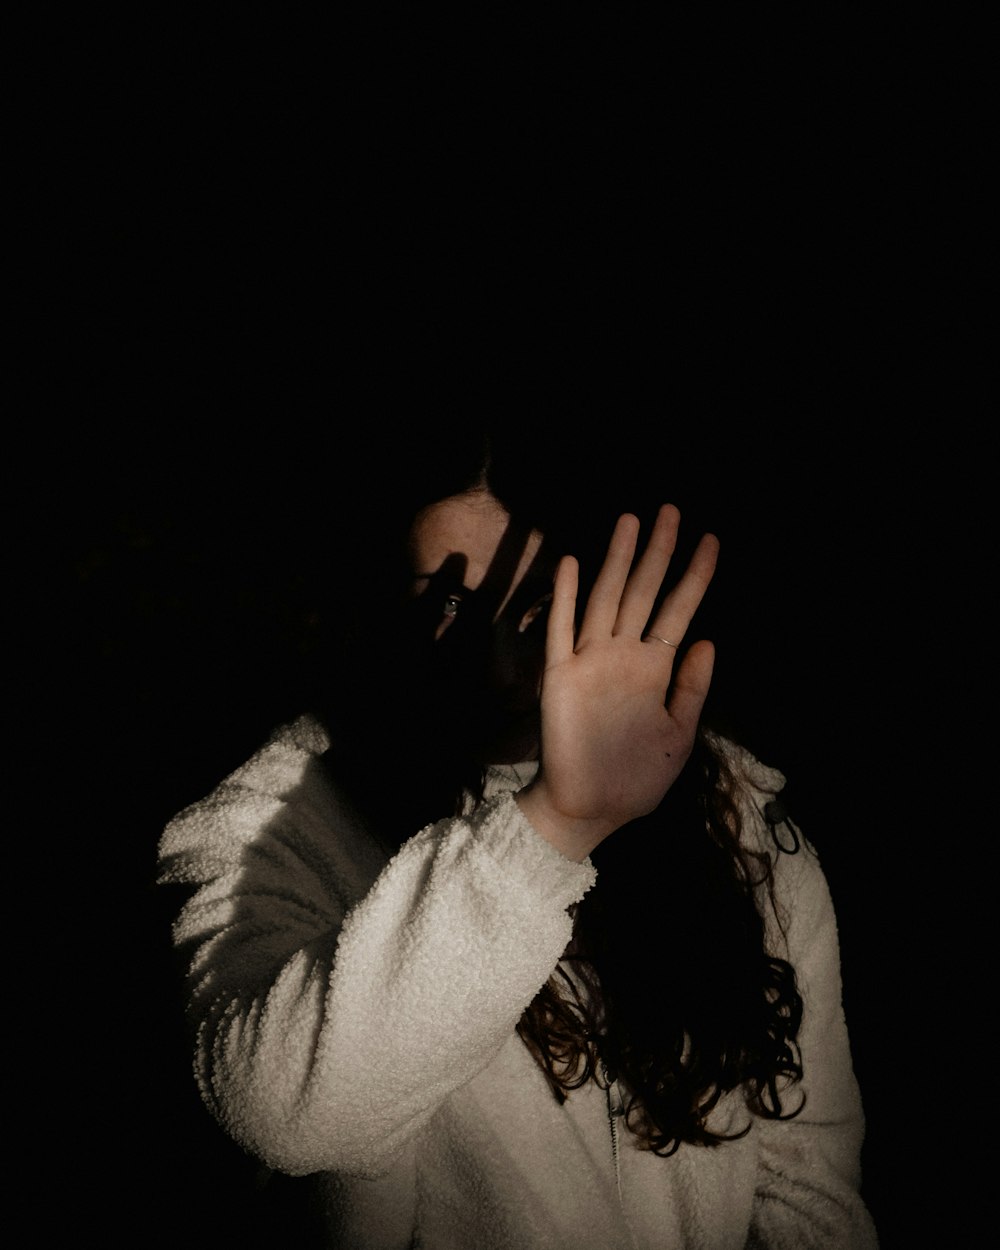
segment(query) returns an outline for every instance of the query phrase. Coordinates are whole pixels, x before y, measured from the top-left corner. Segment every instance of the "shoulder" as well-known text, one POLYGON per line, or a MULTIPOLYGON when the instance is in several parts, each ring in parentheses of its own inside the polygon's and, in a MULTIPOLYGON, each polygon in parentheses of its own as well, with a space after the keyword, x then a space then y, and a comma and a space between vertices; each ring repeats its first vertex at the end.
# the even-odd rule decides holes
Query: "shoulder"
POLYGON ((320 721, 309 714, 277 727, 258 750, 226 777, 209 794, 185 807, 168 822, 161 836, 159 848, 161 879, 179 881, 201 878, 206 857, 226 856, 255 838, 262 828, 281 819, 293 807, 306 812, 312 806, 329 803, 330 795, 321 758, 329 746, 329 738, 320 721))
POLYGON ((223 785, 245 786, 277 795, 299 784, 304 768, 324 754, 330 745, 329 736, 319 719, 312 715, 306 714, 276 728, 262 746, 248 760, 225 779, 223 785))
POLYGON ((799 935, 812 929, 816 921, 829 919, 831 904, 828 885, 817 853, 783 797, 787 779, 782 771, 761 761, 743 745, 719 735, 707 733, 710 744, 724 760, 731 778, 732 796, 739 815, 741 845, 752 854, 767 857, 773 889, 764 903, 770 924, 777 920, 780 929, 786 936, 791 927, 799 935))
POLYGON ((785 811, 779 797, 786 786, 786 778, 783 772, 762 762, 748 749, 734 740, 707 730, 704 735, 710 747, 724 763, 731 795, 740 816, 742 843, 750 849, 769 852, 775 845, 770 833, 770 822, 785 811))
POLYGON ((723 758, 735 778, 742 786, 773 797, 783 789, 786 783, 786 777, 781 771, 762 762, 748 749, 734 740, 711 730, 704 730, 704 736, 713 749, 723 758))

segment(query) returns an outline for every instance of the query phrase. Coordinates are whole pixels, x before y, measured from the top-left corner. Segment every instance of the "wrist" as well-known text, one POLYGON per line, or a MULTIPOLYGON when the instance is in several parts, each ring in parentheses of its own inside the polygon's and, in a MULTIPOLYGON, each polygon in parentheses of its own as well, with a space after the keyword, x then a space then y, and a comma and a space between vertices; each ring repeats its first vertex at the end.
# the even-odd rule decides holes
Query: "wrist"
POLYGON ((576 862, 581 862, 615 829, 604 819, 578 817, 566 814, 553 803, 544 782, 537 780, 532 782, 513 797, 534 830, 566 857, 576 862))

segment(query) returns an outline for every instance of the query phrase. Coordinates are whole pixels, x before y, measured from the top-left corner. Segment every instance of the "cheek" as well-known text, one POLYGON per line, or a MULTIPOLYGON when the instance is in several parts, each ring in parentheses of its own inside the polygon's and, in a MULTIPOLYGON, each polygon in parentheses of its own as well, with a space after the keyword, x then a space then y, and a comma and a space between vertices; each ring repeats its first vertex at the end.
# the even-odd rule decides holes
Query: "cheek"
POLYGON ((492 658, 492 673, 495 686, 507 692, 515 692, 523 699, 534 700, 537 696, 544 663, 544 638, 541 631, 531 629, 523 633, 510 628, 497 635, 492 658))

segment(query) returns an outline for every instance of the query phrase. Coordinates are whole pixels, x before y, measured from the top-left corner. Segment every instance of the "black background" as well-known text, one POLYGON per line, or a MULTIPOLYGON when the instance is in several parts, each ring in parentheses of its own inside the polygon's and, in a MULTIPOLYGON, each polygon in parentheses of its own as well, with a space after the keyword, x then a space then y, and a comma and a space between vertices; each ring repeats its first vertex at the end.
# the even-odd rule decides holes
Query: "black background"
POLYGON ((51 30, 51 91, 38 90, 44 136, 37 220, 47 244, 39 253, 33 307, 39 308, 44 364, 30 421, 39 451, 24 461, 22 531, 40 555, 28 620, 40 647, 42 747, 33 791, 62 828, 41 834, 41 864, 68 889, 41 937, 46 985, 67 1013, 53 1032, 50 1116, 65 1129, 64 1156, 83 1170, 107 1244, 237 1244, 243 1173, 196 1103, 169 969, 169 910, 152 886, 155 847, 162 825, 245 757, 276 722, 308 705, 317 618, 365 586, 338 581, 338 554, 379 515, 386 445, 415 429, 444 438, 441 414, 463 404, 475 420, 475 396, 508 395, 528 449, 544 394, 599 394, 601 402, 561 417, 568 471, 623 433, 634 445, 638 467, 683 441, 695 516, 723 540, 717 581, 702 614, 718 649, 718 697, 741 718, 749 745, 788 776, 790 803, 820 852, 840 915, 848 1021, 869 1121, 864 1188, 887 1246, 928 1244, 969 1220, 974 1186, 963 1123, 976 1082, 955 1059, 972 1020, 965 962, 969 862, 978 832, 955 799, 969 784, 958 750, 980 727, 956 719, 978 682, 973 657, 949 650, 950 624, 972 613, 963 512, 975 525, 982 503, 971 485, 984 445, 965 433, 972 397, 961 344, 973 330, 966 221, 976 202, 977 169, 962 102, 969 87, 940 31, 733 19, 727 30, 644 29, 609 5, 495 7, 465 27, 377 7, 338 26, 320 17, 208 6, 199 17, 90 15, 51 30), (919 1208, 927 1240, 907 1241, 908 1215, 919 1208))

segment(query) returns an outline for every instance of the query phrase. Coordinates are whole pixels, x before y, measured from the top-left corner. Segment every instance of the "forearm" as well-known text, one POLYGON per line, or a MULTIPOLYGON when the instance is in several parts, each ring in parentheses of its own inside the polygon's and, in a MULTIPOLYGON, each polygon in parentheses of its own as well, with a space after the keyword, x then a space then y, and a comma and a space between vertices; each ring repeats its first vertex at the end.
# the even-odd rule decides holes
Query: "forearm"
MULTIPOLYGON (((875 1250, 878 1243, 873 1222, 860 1195, 860 1155, 864 1132, 864 1118, 860 1093, 853 1069, 847 1023, 843 1012, 836 919, 827 884, 813 853, 804 847, 796 854, 779 856, 779 895, 791 920, 788 935, 788 951, 803 1000, 803 1019, 798 1039, 803 1067, 803 1083, 788 1091, 784 1108, 791 1111, 804 1095, 801 1112, 787 1121, 757 1120, 754 1131, 760 1136, 759 1164, 750 1247, 765 1247, 769 1250, 875 1250)), ((777 929, 772 929, 772 940, 779 951, 777 929)))
POLYGON ((850 1120, 841 1123, 810 1121, 806 1110, 802 1118, 785 1123, 757 1121, 753 1131, 760 1134, 758 1173, 748 1250, 877 1250, 878 1242, 873 1222, 854 1181, 837 1162, 854 1157, 860 1137, 860 1123, 850 1120))
POLYGON ((571 935, 568 908, 593 881, 593 869, 561 857, 529 826, 511 796, 502 796, 466 820, 443 821, 407 843, 344 922, 341 932, 306 933, 301 908, 285 911, 276 899, 271 920, 296 947, 248 983, 238 948, 230 943, 228 957, 204 968, 195 1007, 199 1020, 198 1066, 203 1092, 218 1117, 241 1143, 279 1169, 295 1173, 335 1169, 375 1174, 448 1095, 490 1061, 555 965, 571 935))

